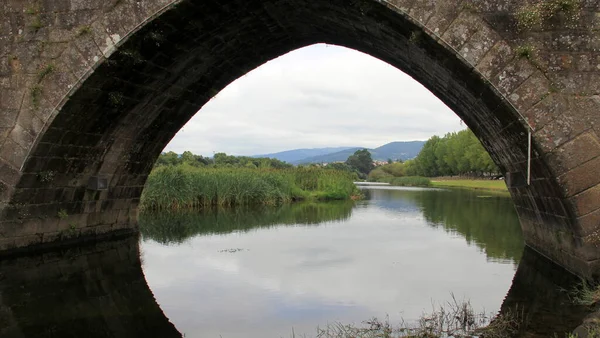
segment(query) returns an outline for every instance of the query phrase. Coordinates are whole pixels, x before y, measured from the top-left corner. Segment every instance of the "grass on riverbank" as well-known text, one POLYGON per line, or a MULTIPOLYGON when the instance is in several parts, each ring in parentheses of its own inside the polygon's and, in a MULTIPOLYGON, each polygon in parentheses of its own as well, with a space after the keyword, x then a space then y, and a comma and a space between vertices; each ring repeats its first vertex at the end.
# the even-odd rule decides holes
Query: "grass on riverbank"
POLYGON ((463 179, 453 180, 437 179, 433 178, 431 182, 433 187, 452 187, 461 188, 478 189, 491 191, 504 192, 508 191, 504 180, 477 180, 463 179))
POLYGON ((476 337, 495 338, 504 338, 514 336, 525 321, 523 312, 518 309, 514 311, 509 311, 496 315, 489 315, 484 312, 476 314, 469 301, 458 301, 453 297, 452 301, 434 308, 431 313, 423 314, 413 326, 403 322, 396 326, 392 325, 387 318, 383 321, 374 318, 359 325, 337 323, 329 324, 324 328, 317 328, 317 338, 442 338, 453 337, 460 338, 476 337))
POLYGON ((352 174, 346 172, 316 168, 268 169, 228 168, 199 168, 185 165, 160 167, 152 171, 147 181, 141 200, 141 208, 155 210, 177 210, 193 208, 199 209, 211 207, 228 207, 242 205, 278 205, 297 200, 340 200, 349 199, 360 194, 353 182, 355 178, 352 174))
POLYGON ((422 187, 431 187, 431 181, 428 177, 414 176, 405 176, 401 177, 386 178, 379 181, 389 183, 394 186, 422 187))

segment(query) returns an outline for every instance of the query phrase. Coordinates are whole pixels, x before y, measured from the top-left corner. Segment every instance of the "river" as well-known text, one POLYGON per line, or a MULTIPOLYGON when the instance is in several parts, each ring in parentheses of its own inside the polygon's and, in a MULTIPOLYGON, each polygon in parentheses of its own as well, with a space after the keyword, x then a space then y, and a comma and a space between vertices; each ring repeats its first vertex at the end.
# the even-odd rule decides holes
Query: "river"
POLYGON ((348 202, 291 205, 280 208, 192 213, 145 215, 141 221, 144 227, 142 249, 146 279, 166 314, 187 337, 290 337, 292 332, 314 336, 317 326, 323 327, 332 322, 360 323, 373 317, 384 318, 388 315, 391 322, 413 322, 437 304, 444 304, 453 298, 469 300, 476 311, 497 312, 509 288, 523 249, 523 241, 518 220, 509 197, 464 190, 443 190, 388 187, 371 187, 363 190, 367 198, 356 203, 348 202))
POLYGON ((426 189, 390 187, 363 187, 365 199, 357 202, 299 203, 279 207, 171 213, 144 213, 140 215, 141 237, 129 237, 45 253, 0 260, 0 337, 13 337, 316 337, 318 328, 337 323, 360 325, 374 317, 388 320, 394 325, 403 322, 410 325, 434 308, 455 301, 469 301, 474 311, 489 314, 518 310, 526 320, 520 333, 521 337, 562 337, 577 326, 589 310, 572 304, 567 291, 579 281, 524 246, 519 223, 509 196, 466 190, 426 189))

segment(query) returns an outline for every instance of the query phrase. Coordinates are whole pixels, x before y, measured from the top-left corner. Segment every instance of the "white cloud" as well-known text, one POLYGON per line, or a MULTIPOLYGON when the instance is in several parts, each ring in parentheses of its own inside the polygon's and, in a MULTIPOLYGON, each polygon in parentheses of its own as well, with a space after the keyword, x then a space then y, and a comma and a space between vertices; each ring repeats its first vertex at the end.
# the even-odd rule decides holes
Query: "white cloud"
POLYGON ((216 151, 239 155, 249 155, 274 152, 298 148, 308 148, 334 146, 357 146, 376 147, 392 141, 424 140, 434 135, 462 129, 459 118, 436 97, 412 78, 384 62, 359 52, 341 47, 319 44, 297 50, 271 61, 233 82, 210 101, 187 123, 165 149, 180 153, 187 149, 198 154, 209 155, 216 151))

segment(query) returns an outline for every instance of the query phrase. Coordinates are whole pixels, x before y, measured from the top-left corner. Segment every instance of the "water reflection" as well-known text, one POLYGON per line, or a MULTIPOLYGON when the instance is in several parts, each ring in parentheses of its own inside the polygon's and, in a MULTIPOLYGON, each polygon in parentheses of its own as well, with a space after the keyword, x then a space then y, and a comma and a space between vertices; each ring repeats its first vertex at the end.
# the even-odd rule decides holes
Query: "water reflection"
POLYGON ((213 212, 203 216, 197 213, 142 216, 145 241, 142 245, 142 260, 137 236, 58 252, 0 260, 0 337, 182 337, 181 331, 188 337, 288 337, 292 330, 312 336, 316 326, 335 320, 358 323, 372 316, 390 314, 392 321, 431 309, 422 302, 444 301, 452 290, 459 298, 465 294, 474 304, 493 303, 504 312, 518 307, 527 320, 520 337, 562 337, 579 325, 590 309, 573 305, 564 290, 570 290, 578 283, 577 279, 529 249, 522 254, 515 252, 522 238, 510 228, 511 219, 502 198, 482 198, 471 192, 433 196, 430 192, 414 190, 409 192, 369 191, 370 200, 359 202, 353 211, 351 204, 297 205, 275 210, 268 215, 239 210, 235 213, 213 212), (520 263, 509 290, 514 262, 520 263), (148 285, 142 271, 143 260, 148 285))
POLYGON ((137 236, 121 240, 103 242, 95 245, 83 246, 64 251, 29 256, 12 259, 4 259, 0 261, 0 336, 13 338, 46 337, 166 337, 181 337, 181 335, 165 316, 159 307, 145 281, 140 262, 137 236))
MULTIPOLYGON (((360 322, 374 316, 383 317, 388 313, 392 320, 416 320, 425 311, 431 310, 431 302, 443 303, 451 298, 451 292, 459 298, 469 298, 478 311, 499 309, 514 274, 518 253, 488 249, 502 247, 487 230, 477 228, 479 220, 489 227, 487 210, 493 211, 492 203, 500 203, 495 212, 515 213, 508 198, 497 200, 473 197, 472 207, 466 208, 461 216, 469 220, 467 225, 458 224, 462 220, 449 214, 452 209, 435 210, 439 199, 447 199, 449 203, 467 203, 469 196, 445 194, 439 197, 429 195, 436 192, 409 189, 405 191, 377 190, 368 191, 368 200, 358 202, 352 211, 351 205, 319 204, 307 207, 300 204, 283 209, 265 209, 259 213, 239 210, 231 214, 224 210, 207 213, 186 213, 182 215, 142 215, 140 226, 144 234, 145 271, 148 282, 167 314, 186 336, 242 337, 253 336, 277 337, 289 336, 292 327, 299 333, 314 334, 317 325, 326 325, 328 321, 360 322), (157 231, 173 227, 175 236, 157 231), (437 220, 452 219, 448 224, 437 220), (202 302, 203 307, 193 306, 202 302)), ((501 218, 491 222, 497 231, 513 228, 501 240, 509 241, 509 234, 515 234, 510 245, 516 247, 523 245, 517 219, 501 218)))
POLYGON ((369 203, 395 213, 405 213, 418 208, 431 227, 440 227, 453 234, 458 234, 466 240, 468 244, 474 244, 484 251, 489 259, 500 261, 510 261, 517 265, 521 256, 523 245, 523 239, 517 216, 510 198, 505 195, 461 189, 435 189, 401 188, 390 187, 386 189, 372 189, 364 190, 370 200, 369 203))
POLYGON ((257 207, 253 208, 243 207, 232 209, 215 209, 202 212, 194 211, 168 212, 150 212, 142 213, 139 219, 140 229, 144 237, 163 244, 179 244, 191 237, 200 235, 223 234, 239 231, 248 231, 254 229, 266 228, 284 225, 315 225, 331 221, 342 221, 348 219, 351 215, 354 203, 350 201, 336 201, 324 203, 302 203, 285 205, 278 207, 257 207))

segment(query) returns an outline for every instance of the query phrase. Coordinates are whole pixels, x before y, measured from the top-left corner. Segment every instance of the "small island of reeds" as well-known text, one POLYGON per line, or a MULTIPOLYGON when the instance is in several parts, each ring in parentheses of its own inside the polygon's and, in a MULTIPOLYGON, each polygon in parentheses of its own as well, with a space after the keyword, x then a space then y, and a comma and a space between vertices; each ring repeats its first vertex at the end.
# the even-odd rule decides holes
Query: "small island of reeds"
POLYGON ((260 205, 276 205, 305 200, 343 200, 355 198, 361 194, 353 183, 357 176, 351 172, 313 167, 295 167, 279 164, 275 166, 265 165, 261 168, 247 164, 237 167, 232 165, 222 166, 212 164, 197 166, 193 166, 194 162, 185 162, 165 165, 159 161, 149 176, 141 200, 141 208, 148 210, 171 210, 260 205))

